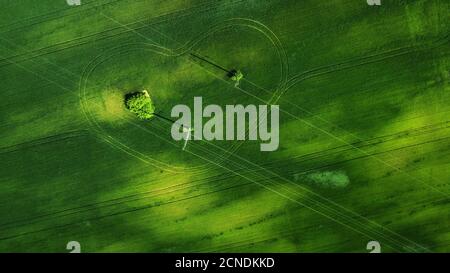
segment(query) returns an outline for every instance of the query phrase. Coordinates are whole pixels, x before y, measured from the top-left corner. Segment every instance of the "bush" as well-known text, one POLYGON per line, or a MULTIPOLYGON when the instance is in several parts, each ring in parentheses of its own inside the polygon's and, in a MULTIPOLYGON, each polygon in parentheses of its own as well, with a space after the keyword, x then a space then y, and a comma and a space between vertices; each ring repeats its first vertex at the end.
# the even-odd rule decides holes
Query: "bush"
POLYGON ((243 74, 240 70, 233 70, 232 72, 231 70, 230 77, 232 81, 234 81, 238 82, 243 79, 244 75, 243 74))
POLYGON ((330 188, 343 188, 347 186, 350 182, 349 178, 345 172, 341 171, 326 171, 322 172, 318 172, 312 173, 306 176, 306 181, 310 183, 321 187, 330 188))
POLYGON ((151 99, 147 91, 143 90, 145 91, 128 94, 125 99, 125 104, 128 110, 138 116, 138 118, 145 120, 151 119, 154 116, 155 108, 151 99))

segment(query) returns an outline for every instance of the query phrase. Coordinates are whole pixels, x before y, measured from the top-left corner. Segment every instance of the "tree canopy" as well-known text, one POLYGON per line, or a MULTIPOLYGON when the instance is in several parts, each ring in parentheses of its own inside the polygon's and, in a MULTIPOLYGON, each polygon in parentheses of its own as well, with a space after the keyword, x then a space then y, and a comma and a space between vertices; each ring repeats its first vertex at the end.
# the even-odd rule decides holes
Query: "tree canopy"
POLYGON ((238 82, 244 77, 243 73, 239 70, 233 70, 232 72, 231 70, 230 77, 232 81, 234 81, 238 82))
POLYGON ((143 90, 145 91, 132 93, 127 95, 125 99, 125 104, 128 110, 133 113, 137 115, 138 118, 145 120, 151 119, 154 116, 155 108, 151 99, 147 91, 143 90))

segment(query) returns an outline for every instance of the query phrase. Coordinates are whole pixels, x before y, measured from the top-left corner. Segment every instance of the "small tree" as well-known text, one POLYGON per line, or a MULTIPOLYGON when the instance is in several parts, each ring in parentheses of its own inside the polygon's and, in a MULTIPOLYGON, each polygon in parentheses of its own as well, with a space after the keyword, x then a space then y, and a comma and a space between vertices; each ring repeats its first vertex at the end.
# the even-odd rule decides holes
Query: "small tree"
POLYGON ((236 86, 238 86, 240 81, 242 80, 244 76, 242 72, 239 70, 232 70, 231 72, 230 70, 229 76, 231 80, 236 82, 235 85, 236 86))
POLYGON ((151 119, 154 116, 155 108, 151 99, 147 91, 145 90, 141 92, 137 92, 130 94, 128 94, 125 99, 125 104, 126 106, 130 111, 138 116, 138 118, 145 120, 151 119))
POLYGON ((243 73, 239 70, 234 70, 230 73, 231 75, 231 80, 239 82, 237 81, 240 81, 243 77, 243 73))

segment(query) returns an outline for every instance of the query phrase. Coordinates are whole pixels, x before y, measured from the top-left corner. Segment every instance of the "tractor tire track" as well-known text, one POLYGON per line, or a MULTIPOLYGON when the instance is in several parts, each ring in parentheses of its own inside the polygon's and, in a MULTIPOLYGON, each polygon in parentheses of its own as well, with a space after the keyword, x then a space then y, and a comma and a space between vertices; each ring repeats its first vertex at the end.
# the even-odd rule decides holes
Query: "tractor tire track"
POLYGON ((118 2, 122 1, 124 0, 120 0, 104 1, 107 2, 93 7, 89 7, 93 4, 98 2, 98 0, 95 0, 87 2, 85 0, 81 6, 76 8, 70 7, 53 11, 48 13, 34 16, 19 20, 12 23, 0 26, 1 34, 14 31, 17 31, 21 29, 27 28, 54 20, 61 19, 67 17, 76 15, 105 6, 118 2), (61 15, 62 12, 62 16, 51 16, 54 15, 61 15), (21 25, 25 23, 31 23, 26 25, 21 25), (17 26, 14 28, 15 24, 17 26))
POLYGON ((245 1, 243 0, 236 0, 226 5, 222 4, 215 5, 199 6, 179 11, 176 11, 156 16, 151 18, 139 19, 126 25, 127 27, 148 22, 144 25, 135 28, 131 28, 131 30, 121 31, 118 33, 114 33, 115 31, 124 28, 120 26, 115 27, 80 37, 76 38, 33 50, 0 59, 0 68, 10 65, 10 61, 14 61, 15 63, 19 63, 54 53, 63 51, 80 46, 101 40, 112 38, 134 31, 146 28, 151 26, 160 24, 176 18, 178 19, 200 13, 210 12, 219 8, 227 7, 245 1))
POLYGON ((8 153, 15 152, 20 150, 32 148, 38 146, 56 142, 63 141, 74 138, 77 138, 89 135, 89 130, 75 130, 77 131, 72 131, 58 134, 45 137, 34 140, 28 141, 21 143, 5 147, 0 147, 0 155, 8 153))

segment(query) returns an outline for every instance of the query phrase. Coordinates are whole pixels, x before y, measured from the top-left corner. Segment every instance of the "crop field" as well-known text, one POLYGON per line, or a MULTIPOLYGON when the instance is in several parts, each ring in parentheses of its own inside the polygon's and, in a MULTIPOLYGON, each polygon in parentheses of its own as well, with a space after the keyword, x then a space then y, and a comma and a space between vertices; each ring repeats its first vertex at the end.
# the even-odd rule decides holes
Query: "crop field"
POLYGON ((382 0, 379 7, 362 0, 81 0, 81 5, 70 5, 64 0, 2 0, 0 15, 0 72, 1 86, 0 115, 0 252, 68 252, 67 242, 78 241, 83 252, 370 252, 368 242, 377 241, 383 252, 450 252, 450 0, 382 0), (194 97, 201 97, 204 105, 279 105, 279 147, 274 151, 260 151, 261 140, 174 140, 171 135, 173 106, 183 104, 194 110, 194 97), (131 91, 148 90, 158 115, 148 120, 139 119, 125 107, 124 98, 131 91), (233 83, 228 73, 234 70, 242 71, 243 79, 233 83))

